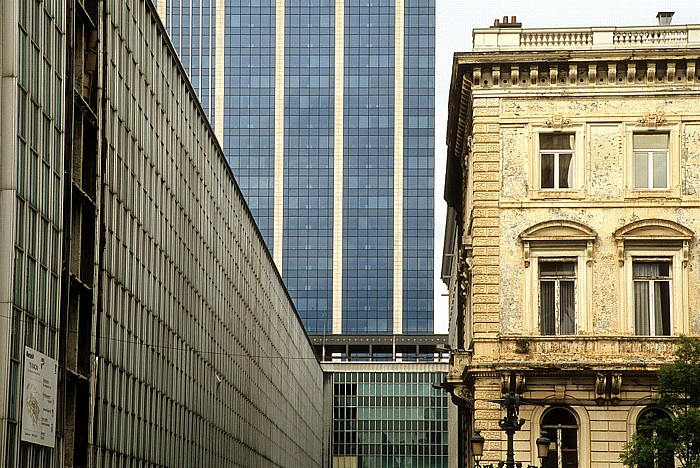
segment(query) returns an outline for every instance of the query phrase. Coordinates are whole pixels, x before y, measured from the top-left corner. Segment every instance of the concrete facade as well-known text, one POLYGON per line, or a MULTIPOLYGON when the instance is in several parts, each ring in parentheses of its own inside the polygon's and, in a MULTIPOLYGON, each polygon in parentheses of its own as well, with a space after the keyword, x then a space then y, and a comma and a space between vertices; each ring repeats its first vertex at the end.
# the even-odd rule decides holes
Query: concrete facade
POLYGON ((1 2, 2 105, 5 112, 0 134, 2 239, 0 253, 0 467, 115 466, 288 466, 321 467, 324 463, 323 372, 304 328, 208 121, 150 0, 111 1, 1 2), (44 446, 24 441, 24 346, 58 361, 55 438, 44 446))
POLYGON ((699 26, 542 30, 528 30, 515 23, 497 27, 474 31, 474 53, 455 53, 449 106, 446 198, 449 207, 443 273, 450 290, 452 366, 446 382, 462 414, 461 453, 466 467, 473 461, 465 446, 474 428, 482 429, 486 442, 484 463, 505 459, 505 435, 497 424, 505 413, 493 400, 512 390, 524 399, 519 415, 528 421, 516 437, 516 460, 535 464, 535 440, 545 425, 550 435, 567 427, 550 428, 552 415, 568 413, 575 419, 575 442, 552 445, 553 457, 575 457, 577 467, 620 467, 619 454, 634 432, 640 413, 654 404, 655 369, 671 360, 677 335, 700 335, 698 252, 700 193, 700 78, 696 69, 699 26), (661 266, 665 273, 650 279, 639 272, 650 265, 661 266), (647 280, 657 293, 653 307, 643 298, 647 280), (554 264, 571 268, 564 276, 546 276, 554 264), (642 148, 644 137, 662 142, 659 151, 642 148), (547 142, 564 137, 566 150, 550 150, 547 142), (646 308, 656 307, 657 315, 648 317, 646 308))

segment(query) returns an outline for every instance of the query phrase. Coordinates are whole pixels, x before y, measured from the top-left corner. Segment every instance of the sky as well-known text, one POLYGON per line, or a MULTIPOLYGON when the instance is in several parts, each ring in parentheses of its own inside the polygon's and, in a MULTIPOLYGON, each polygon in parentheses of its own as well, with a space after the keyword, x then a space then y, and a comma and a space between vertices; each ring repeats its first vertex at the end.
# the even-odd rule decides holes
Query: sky
POLYGON ((447 333, 447 288, 439 278, 442 259, 446 206, 443 196, 446 156, 446 130, 448 99, 453 53, 458 52, 467 52, 472 50, 472 29, 477 28, 486 28, 493 25, 494 19, 515 16, 524 28, 542 28, 658 25, 656 16, 659 11, 674 11, 671 25, 700 24, 700 0, 678 0, 672 1, 650 0, 571 0, 567 1, 553 0, 486 0, 436 0, 436 50, 435 155, 435 333, 447 333))

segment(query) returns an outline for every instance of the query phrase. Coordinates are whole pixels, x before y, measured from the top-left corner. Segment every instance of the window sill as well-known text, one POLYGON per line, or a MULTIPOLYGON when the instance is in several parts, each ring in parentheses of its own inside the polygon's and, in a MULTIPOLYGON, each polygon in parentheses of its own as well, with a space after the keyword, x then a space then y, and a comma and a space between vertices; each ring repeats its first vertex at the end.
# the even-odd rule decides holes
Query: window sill
POLYGON ((575 189, 564 189, 560 190, 556 189, 534 189, 529 191, 529 198, 534 199, 584 199, 585 195, 583 191, 575 189))
POLYGON ((625 194, 625 198, 630 199, 641 199, 645 198, 660 199, 680 199, 680 191, 671 189, 627 189, 625 194))

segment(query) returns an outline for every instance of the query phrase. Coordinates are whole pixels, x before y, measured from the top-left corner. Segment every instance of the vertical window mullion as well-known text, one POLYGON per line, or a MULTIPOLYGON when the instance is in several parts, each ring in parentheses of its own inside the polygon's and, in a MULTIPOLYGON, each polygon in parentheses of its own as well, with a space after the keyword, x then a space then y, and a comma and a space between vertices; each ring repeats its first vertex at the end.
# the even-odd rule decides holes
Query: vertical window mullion
POLYGON ((553 185, 555 189, 560 189, 559 182, 560 175, 559 170, 559 163, 560 153, 558 152, 554 152, 554 160, 553 181, 553 185))

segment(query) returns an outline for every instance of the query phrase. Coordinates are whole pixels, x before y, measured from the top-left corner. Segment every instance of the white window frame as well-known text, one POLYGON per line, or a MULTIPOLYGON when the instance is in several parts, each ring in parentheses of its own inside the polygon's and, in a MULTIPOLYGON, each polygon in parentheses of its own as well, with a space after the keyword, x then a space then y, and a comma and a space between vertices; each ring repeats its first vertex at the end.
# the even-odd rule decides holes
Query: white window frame
POLYGON ((578 286, 577 276, 578 270, 578 257, 571 258, 567 257, 563 258, 557 257, 538 257, 538 323, 537 327, 538 331, 541 336, 566 336, 571 334, 565 334, 561 332, 561 320, 562 308, 560 299, 561 285, 561 281, 573 282, 574 288, 574 322, 573 326, 575 335, 577 330, 578 302, 576 297, 576 293, 578 286), (555 286, 555 294, 554 315, 553 319, 554 323, 554 333, 545 335, 542 331, 543 312, 542 307, 542 281, 553 282, 555 286), (542 276, 542 265, 548 263, 574 263, 574 274, 571 276, 542 276))
POLYGON ((657 335, 651 330, 649 335, 637 335, 635 329, 635 307, 633 263, 639 259, 656 258, 666 258, 671 263, 670 270, 671 281, 670 318, 670 336, 678 336, 687 332, 689 328, 687 309, 687 273, 686 260, 684 260, 684 250, 681 245, 675 246, 670 245, 664 246, 644 245, 640 243, 626 242, 624 249, 624 257, 621 272, 624 293, 621 302, 622 332, 632 336, 667 336, 665 335, 657 335))
MULTIPOLYGON (((644 126, 637 123, 623 123, 624 136, 623 141, 623 153, 625 157, 624 184, 626 198, 680 198, 680 124, 667 124, 656 126, 644 126), (635 172, 634 159, 635 151, 633 139, 635 134, 656 134, 668 134, 667 163, 667 186, 663 188, 644 187, 636 188, 635 183, 635 172)), ((653 161, 649 162, 648 185, 653 185, 653 161)), ((650 160, 653 152, 658 152, 658 150, 647 150, 650 160)))
POLYGON ((529 228, 522 232, 519 237, 523 247, 524 273, 523 297, 524 304, 523 333, 534 336, 560 336, 558 335, 541 335, 539 326, 540 314, 540 290, 539 265, 540 259, 547 261, 557 258, 575 259, 576 265, 576 280, 575 289, 576 325, 574 334, 561 336, 585 335, 593 332, 592 309, 592 266, 593 244, 597 235, 593 230, 575 222, 564 220, 554 220, 540 223, 529 228))
POLYGON ((633 263, 637 259, 668 259, 671 263, 671 305, 670 319, 671 323, 670 337, 690 333, 690 320, 688 310, 688 273, 689 245, 694 233, 689 229, 672 221, 653 219, 636 221, 617 230, 614 234, 617 244, 617 255, 619 267, 620 301, 620 333, 631 336, 655 336, 653 335, 635 335, 635 309, 633 263))
POLYGON ((581 124, 568 124, 560 128, 543 125, 531 125, 530 130, 530 165, 532 169, 529 179, 529 197, 534 199, 553 198, 583 198, 585 190, 585 173, 586 169, 585 158, 585 126, 581 124), (574 136, 574 148, 570 151, 540 150, 540 134, 570 134, 574 136), (558 188, 558 159, 560 154, 572 154, 573 180, 570 188, 558 188), (542 164, 542 152, 555 154, 555 188, 541 188, 542 164))
POLYGON ((635 336, 670 336, 673 329, 673 283, 673 264, 672 259, 663 257, 652 259, 641 257, 632 257, 632 264, 633 276, 632 283, 633 293, 635 301, 633 305, 635 310, 635 336), (654 308, 656 303, 655 298, 655 289, 654 285, 658 282, 667 282, 669 285, 669 329, 669 335, 661 334, 657 335, 656 332, 655 312, 654 308), (636 310, 638 306, 636 302, 636 293, 635 291, 637 283, 648 283, 648 296, 649 310, 646 319, 650 333, 644 335, 637 333, 637 318, 636 310), (670 264, 668 279, 641 279, 634 275, 634 265, 638 263, 665 263, 670 264))
MULTIPOLYGON (((576 144, 576 135, 572 132, 560 132, 559 135, 569 135, 574 137, 573 149, 567 150, 543 150, 540 145, 539 150, 539 172, 540 190, 570 190, 574 188, 576 173, 576 152, 575 148, 576 144), (570 170, 573 171, 573 175, 570 187, 560 187, 560 162, 561 156, 571 156, 571 161, 570 170), (551 154, 553 157, 553 164, 552 183, 553 187, 542 188, 542 173, 543 167, 542 162, 543 156, 551 154)), ((540 144, 541 140, 544 135, 555 135, 554 132, 549 133, 541 132, 538 135, 538 144, 540 144)))

